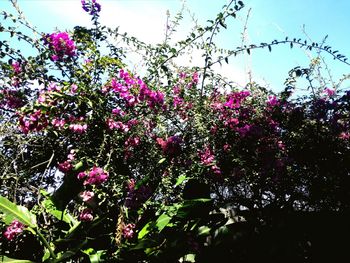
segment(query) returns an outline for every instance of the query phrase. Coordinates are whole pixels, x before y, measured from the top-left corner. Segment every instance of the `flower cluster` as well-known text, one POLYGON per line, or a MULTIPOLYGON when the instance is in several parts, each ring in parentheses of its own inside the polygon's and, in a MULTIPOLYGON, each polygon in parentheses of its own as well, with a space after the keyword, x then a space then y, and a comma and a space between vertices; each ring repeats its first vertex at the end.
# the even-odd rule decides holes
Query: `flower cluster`
POLYGON ((111 81, 109 86, 105 86, 101 89, 103 93, 107 93, 108 91, 112 91, 117 94, 120 98, 124 100, 128 108, 132 108, 137 104, 141 102, 146 102, 151 109, 155 109, 164 105, 164 94, 160 91, 154 91, 149 88, 140 78, 135 78, 126 71, 121 69, 119 73, 119 79, 113 78, 111 81))
POLYGON ((82 192, 81 192, 79 196, 82 198, 83 202, 89 203, 92 202, 93 199, 95 195, 94 192, 90 191, 84 191, 82 192))
POLYGON ((19 233, 23 232, 24 226, 22 223, 17 220, 14 220, 6 229, 6 230, 3 234, 6 239, 10 241, 14 239, 19 233))
POLYGON ((157 142, 160 146, 162 150, 164 155, 166 155, 170 157, 174 157, 181 153, 181 147, 182 139, 178 136, 175 135, 170 137, 166 140, 159 138, 156 139, 157 142))
POLYGON ((107 180, 109 176, 108 172, 104 171, 102 168, 95 166, 88 172, 80 172, 77 177, 80 180, 84 179, 84 185, 99 185, 103 183, 107 180))
POLYGON ((125 206, 133 209, 137 208, 145 201, 151 196, 152 192, 150 187, 145 185, 141 185, 139 188, 135 189, 136 183, 134 179, 130 179, 127 185, 127 196, 125 202, 125 206))
POLYGON ((73 166, 72 162, 75 160, 75 154, 73 150, 71 150, 71 151, 68 155, 67 161, 66 159, 64 162, 60 163, 58 163, 58 170, 64 173, 66 173, 72 170, 73 166))
POLYGON ((24 105, 24 101, 23 100, 22 95, 19 91, 11 89, 2 89, 4 90, 0 90, 0 99, 1 97, 0 103, 0 107, 2 107, 12 109, 17 109, 23 106, 24 105))
POLYGON ((72 57, 76 55, 76 47, 74 41, 72 40, 67 32, 61 32, 57 33, 53 33, 47 36, 45 40, 45 43, 52 49, 54 53, 51 57, 52 61, 57 61, 62 60, 67 57, 72 57))
POLYGON ((12 66, 11 64, 13 70, 15 74, 20 74, 22 72, 21 63, 17 61, 13 63, 12 62, 12 66))
POLYGON ((21 129, 23 133, 27 134, 30 131, 40 131, 45 128, 48 124, 47 117, 40 111, 42 110, 36 110, 28 116, 22 115, 19 118, 20 129, 21 129))
POLYGON ((98 14, 101 10, 101 6, 100 4, 95 1, 97 0, 92 0, 87 2, 86 0, 81 0, 81 2, 83 10, 91 15, 94 15, 98 14))
POLYGON ((123 233, 124 238, 128 239, 132 239, 134 235, 135 224, 130 224, 132 223, 125 225, 122 230, 122 235, 123 233))
POLYGON ((93 214, 91 209, 87 208, 85 209, 81 212, 79 216, 79 220, 85 222, 89 222, 93 220, 93 214))

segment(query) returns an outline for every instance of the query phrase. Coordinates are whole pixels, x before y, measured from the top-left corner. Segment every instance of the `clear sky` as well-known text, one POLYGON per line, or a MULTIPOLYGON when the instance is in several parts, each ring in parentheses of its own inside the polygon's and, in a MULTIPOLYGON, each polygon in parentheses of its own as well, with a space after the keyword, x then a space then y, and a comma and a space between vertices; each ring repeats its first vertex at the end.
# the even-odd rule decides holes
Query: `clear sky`
MULTIPOLYGON (((218 45, 227 48, 241 46, 241 35, 248 12, 246 44, 251 44, 263 42, 270 42, 275 39, 281 40, 286 37, 307 39, 309 37, 315 42, 321 42, 324 37, 328 35, 326 44, 331 46, 350 59, 350 0, 344 0, 292 0, 244 0, 245 8, 239 14, 238 19, 230 18, 227 30, 223 30, 217 38, 218 45), (303 24, 308 37, 303 33, 303 24)), ((120 26, 120 31, 125 31, 137 37, 146 42, 156 43, 163 41, 166 21, 166 11, 169 10, 171 15, 175 15, 182 5, 182 1, 178 0, 99 0, 102 6, 101 17, 102 24, 113 27, 120 26)), ((249 78, 247 72, 251 71, 253 79, 261 84, 270 86, 273 90, 278 91, 283 90, 283 83, 287 76, 288 71, 296 66, 307 67, 310 61, 310 57, 315 57, 317 53, 309 53, 302 49, 295 48, 290 50, 289 45, 274 47, 270 54, 267 49, 253 51, 250 56, 246 54, 230 59, 230 65, 217 70, 243 86, 249 78)), ((61 30, 68 30, 77 25, 90 25, 89 17, 81 8, 80 0, 17 0, 28 19, 42 32, 52 32, 56 27, 61 30)), ((186 5, 198 20, 200 24, 205 24, 207 19, 214 19, 227 0, 187 0, 186 5)), ((324 53, 327 62, 335 81, 345 74, 350 74, 350 67, 334 60, 328 55, 324 53)), ((191 30, 192 22, 187 12, 183 22, 178 31, 178 39, 183 37, 191 30)), ((13 10, 8 0, 0 0, 0 10, 13 10)), ((349 82, 344 84, 350 86, 349 82)))

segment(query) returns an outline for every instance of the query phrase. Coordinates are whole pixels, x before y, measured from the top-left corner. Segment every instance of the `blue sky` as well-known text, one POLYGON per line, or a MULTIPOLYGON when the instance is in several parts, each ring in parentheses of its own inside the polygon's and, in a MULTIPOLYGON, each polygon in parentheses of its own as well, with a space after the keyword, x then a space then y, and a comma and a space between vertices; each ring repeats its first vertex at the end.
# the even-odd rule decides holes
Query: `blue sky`
MULTIPOLYGON (((248 28, 245 40, 247 44, 265 42, 269 42, 275 39, 281 40, 286 37, 308 39, 301 28, 305 25, 307 36, 316 42, 320 42, 328 34, 327 44, 350 58, 350 19, 349 15, 350 1, 346 0, 333 1, 329 0, 291 0, 245 0, 245 7, 239 14, 237 19, 230 19, 227 30, 223 30, 217 38, 217 43, 221 46, 227 48, 233 48, 241 45, 241 32, 249 11, 248 28)), ((146 42, 156 43, 164 40, 164 34, 167 9, 173 16, 181 7, 182 3, 178 0, 99 0, 102 6, 101 17, 101 22, 111 27, 120 26, 120 31, 126 31, 146 42)), ((315 57, 317 53, 309 53, 302 49, 295 48, 290 50, 289 46, 278 46, 270 53, 266 50, 255 50, 250 56, 246 54, 230 59, 230 66, 225 66, 217 71, 243 85, 248 81, 250 71, 254 80, 263 85, 268 85, 272 90, 279 91, 283 89, 283 83, 287 76, 288 71, 296 66, 307 67, 311 58, 315 57)), ((80 0, 17 0, 26 16, 41 32, 52 32, 56 27, 61 30, 71 29, 74 25, 83 25, 87 26, 90 24, 88 15, 83 12, 81 8, 80 0)), ((185 5, 194 13, 200 24, 205 24, 207 19, 213 19, 227 1, 223 0, 187 0, 185 5)), ((342 75, 350 73, 350 67, 336 61, 324 53, 325 58, 335 81, 339 79, 342 75)), ((182 24, 179 28, 178 39, 183 37, 191 30, 192 22, 187 14, 182 24)), ((13 10, 7 0, 0 0, 0 10, 13 10)), ((343 84, 350 86, 349 81, 343 84)))

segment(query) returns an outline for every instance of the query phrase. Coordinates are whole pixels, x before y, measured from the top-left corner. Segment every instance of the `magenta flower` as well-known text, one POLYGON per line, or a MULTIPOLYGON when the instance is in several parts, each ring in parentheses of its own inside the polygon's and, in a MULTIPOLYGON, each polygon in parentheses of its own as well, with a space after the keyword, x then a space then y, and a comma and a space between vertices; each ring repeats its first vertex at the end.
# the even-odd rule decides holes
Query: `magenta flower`
POLYGON ((19 233, 23 232, 24 226, 22 223, 17 220, 14 220, 6 229, 6 230, 3 234, 6 239, 10 241, 14 239, 19 233))
POLYGON ((74 41, 70 38, 68 33, 64 32, 60 32, 58 33, 53 33, 47 36, 45 40, 46 44, 48 44, 50 48, 51 49, 52 49, 54 53, 51 57, 53 61, 63 60, 66 57, 72 57, 76 55, 76 47, 74 41))
POLYGON ((69 160, 67 160, 61 163, 58 163, 58 170, 64 173, 66 173, 72 170, 73 166, 69 160))
POLYGON ((124 238, 128 239, 132 239, 134 235, 135 224, 128 224, 123 227, 122 233, 124 237, 124 238))
POLYGON ((6 108, 9 108, 14 109, 22 107, 24 104, 24 102, 22 98, 21 99, 21 94, 19 91, 15 90, 7 89, 2 89, 4 90, 0 90, 0 96, 2 96, 2 100, 0 102, 0 106, 2 106, 6 108))
POLYGON ((20 129, 21 129, 23 133, 27 134, 30 131, 39 131, 45 128, 48 124, 46 116, 42 115, 41 109, 36 111, 27 116, 21 116, 19 117, 19 121, 20 129))
POLYGON ((71 94, 75 94, 77 92, 78 88, 78 86, 74 84, 72 84, 71 87, 70 92, 71 94))
POLYGON ((84 191, 78 195, 82 198, 83 202, 89 203, 90 202, 91 202, 94 196, 94 192, 90 191, 84 191))
POLYGON ((80 180, 86 178, 87 176, 86 172, 79 172, 77 176, 78 179, 80 180))
POLYGON ((12 64, 12 68, 15 73, 16 74, 17 74, 21 73, 22 69, 21 70, 21 66, 19 62, 15 62, 13 63, 12 64))
POLYGON ((89 222, 93 220, 93 217, 92 210, 87 208, 88 209, 85 209, 81 212, 79 216, 79 220, 85 222, 89 222))
POLYGON ((81 134, 85 133, 87 129, 87 124, 70 124, 69 127, 69 129, 73 131, 74 133, 81 134))
POLYGON ((82 184, 87 185, 99 185, 103 183, 108 180, 109 176, 108 172, 104 171, 102 168, 94 166, 88 173, 84 172, 80 172, 77 176, 78 179, 85 179, 84 183, 82 184))
POLYGON ((326 88, 323 92, 325 94, 329 97, 331 97, 335 95, 336 93, 336 91, 335 90, 330 88, 326 88))
POLYGON ((213 153, 211 149, 207 146, 204 150, 199 152, 199 156, 201 160, 201 162, 202 164, 208 166, 206 165, 210 165, 214 162, 215 158, 213 153))
POLYGON ((267 105, 271 107, 277 106, 281 103, 280 102, 276 96, 269 96, 267 101, 267 105))
POLYGON ((62 119, 54 118, 51 122, 51 124, 55 127, 60 129, 64 127, 65 123, 66 123, 64 119, 62 119))
POLYGON ((217 165, 213 165, 212 167, 211 165, 211 171, 212 171, 214 175, 221 175, 222 174, 221 170, 217 165))
POLYGON ((165 140, 161 138, 157 138, 156 140, 158 144, 161 148, 163 152, 166 155, 170 155, 168 156, 173 157, 177 155, 181 152, 181 146, 182 140, 180 137, 176 136, 170 136, 165 142, 165 140))

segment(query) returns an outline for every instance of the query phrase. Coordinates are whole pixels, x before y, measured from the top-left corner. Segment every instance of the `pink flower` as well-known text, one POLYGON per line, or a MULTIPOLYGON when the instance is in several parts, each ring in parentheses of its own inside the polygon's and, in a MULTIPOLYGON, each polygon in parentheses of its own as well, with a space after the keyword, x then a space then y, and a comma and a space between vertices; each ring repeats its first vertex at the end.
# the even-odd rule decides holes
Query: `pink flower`
POLYGON ((212 167, 211 165, 211 171, 212 171, 214 175, 221 175, 222 174, 221 170, 217 165, 213 165, 212 167))
POLYGON ((161 138, 157 138, 156 140, 162 149, 163 153, 170 156, 171 157, 173 157, 181 152, 181 146, 182 140, 180 137, 176 136, 170 136, 166 141, 161 138))
POLYGON ((128 239, 132 239, 134 235, 135 224, 128 224, 123 227, 122 233, 124 237, 124 238, 128 239))
POLYGON ((53 126, 59 128, 59 129, 64 127, 65 123, 66 123, 64 119, 62 119, 54 118, 51 122, 53 126))
POLYGON ((22 69, 21 70, 21 66, 19 62, 15 62, 13 63, 12 64, 12 68, 15 73, 16 74, 17 74, 21 73, 22 69))
POLYGON ((350 133, 346 132, 342 132, 339 136, 340 139, 346 140, 350 138, 350 133))
POLYGON ((85 209, 81 212, 79 216, 79 220, 85 222, 89 222, 93 220, 92 210, 87 208, 88 209, 85 209))
POLYGON ((192 76, 192 83, 194 84, 198 84, 199 81, 199 77, 198 72, 194 72, 192 76))
POLYGON ((207 146, 204 150, 199 152, 200 160, 201 158, 201 163, 204 165, 210 165, 214 162, 215 158, 211 149, 207 146))
POLYGON ((82 198, 83 202, 89 203, 91 200, 92 202, 92 200, 94 196, 94 192, 90 191, 84 191, 78 195, 82 198))
POLYGON ((59 163, 58 166, 58 170, 64 173, 66 173, 70 171, 73 167, 74 166, 70 163, 71 162, 67 160, 67 161, 62 162, 64 163, 59 163))
POLYGON ((61 60, 65 58, 66 57, 72 57, 76 55, 76 49, 74 41, 70 38, 68 33, 64 32, 60 32, 58 33, 53 33, 47 36, 45 40, 45 41, 53 51, 54 53, 51 57, 53 61, 61 60))
POLYGON ((137 137, 129 137, 125 142, 125 146, 129 146, 134 147, 140 144, 140 138, 136 136, 137 137))
POLYGON ((226 152, 230 151, 231 147, 229 144, 226 144, 223 146, 223 150, 226 152))
POLYGON ((235 109, 239 108, 244 99, 250 95, 250 92, 245 90, 246 91, 235 92, 231 92, 233 93, 228 94, 226 103, 223 105, 225 106, 232 109, 235 109))
POLYGON ((69 129, 76 133, 81 134, 85 133, 87 129, 87 124, 70 124, 69 127, 69 129))
POLYGON ((336 93, 336 91, 335 90, 330 88, 326 88, 323 92, 325 94, 329 97, 331 97, 335 95, 336 93))
POLYGON ((77 179, 85 179, 84 184, 85 185, 99 185, 105 182, 109 177, 109 176, 108 172, 104 171, 102 168, 94 166, 91 170, 91 171, 87 173, 83 172, 79 173, 77 177, 79 178, 77 179))
POLYGON ((237 129, 238 132, 241 137, 243 137, 247 136, 250 131, 252 126, 247 124, 246 125, 237 129))
POLYGON ((14 220, 6 229, 6 230, 3 234, 7 240, 8 239, 10 241, 14 239, 19 233, 23 232, 24 226, 22 223, 17 220, 14 220))
POLYGON ((77 176, 78 179, 80 180, 86 178, 84 177, 88 177, 87 176, 86 172, 79 172, 77 176))
POLYGON ((269 96, 267 101, 267 105, 271 107, 277 106, 280 105, 280 102, 276 96, 269 96))
POLYGON ((187 75, 186 72, 180 72, 179 77, 181 79, 185 79, 187 75))
POLYGON ((78 86, 74 84, 72 84, 71 87, 70 91, 73 95, 74 94, 77 92, 78 86))
POLYGON ((125 116, 125 113, 121 110, 123 109, 118 108, 114 108, 113 110, 112 108, 112 114, 115 115, 121 116, 125 116))
POLYGON ((128 191, 133 191, 135 189, 136 183, 134 179, 130 179, 127 184, 128 191))

